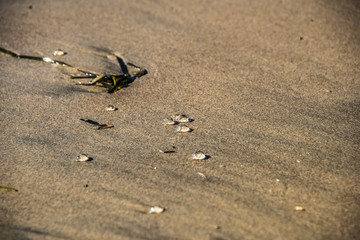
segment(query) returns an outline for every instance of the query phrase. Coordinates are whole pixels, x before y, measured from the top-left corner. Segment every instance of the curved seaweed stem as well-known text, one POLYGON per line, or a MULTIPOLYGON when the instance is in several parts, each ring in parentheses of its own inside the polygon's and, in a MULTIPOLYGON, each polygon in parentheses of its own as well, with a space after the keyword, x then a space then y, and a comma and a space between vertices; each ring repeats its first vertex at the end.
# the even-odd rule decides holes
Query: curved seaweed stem
POLYGON ((104 73, 100 74, 91 73, 77 68, 71 65, 64 62, 55 60, 48 57, 41 57, 25 55, 18 54, 4 48, 0 47, 0 51, 13 57, 20 59, 27 59, 39 61, 68 67, 77 70, 85 75, 70 75, 70 78, 94 78, 87 83, 78 83, 78 85, 94 85, 97 83, 101 84, 102 87, 108 88, 108 93, 112 93, 132 83, 135 79, 147 74, 147 70, 130 63, 127 64, 139 70, 133 75, 130 75, 126 64, 123 59, 117 56, 116 57, 121 69, 122 73, 121 75, 112 75, 104 73))
POLYGON ((48 57, 41 57, 25 55, 18 54, 16 53, 1 47, 0 48, 0 52, 2 52, 16 58, 21 59, 28 59, 38 61, 40 61, 53 64, 69 67, 74 69, 80 72, 84 73, 88 76, 97 77, 98 75, 96 74, 85 71, 84 71, 73 66, 64 62, 52 59, 48 57))
POLYGON ((0 188, 1 190, 12 191, 18 192, 18 190, 12 187, 6 186, 0 186, 0 188))

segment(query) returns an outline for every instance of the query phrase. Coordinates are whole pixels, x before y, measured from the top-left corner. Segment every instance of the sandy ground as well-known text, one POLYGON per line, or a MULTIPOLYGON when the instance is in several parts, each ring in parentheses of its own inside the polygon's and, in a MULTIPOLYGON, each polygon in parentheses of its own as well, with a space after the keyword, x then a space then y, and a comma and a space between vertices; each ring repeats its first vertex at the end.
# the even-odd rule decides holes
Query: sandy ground
POLYGON ((1 128, 0 185, 16 187, 18 192, 0 190, 0 239, 360 239, 359 133, 360 127, 359 99, 360 87, 360 3, 355 1, 315 0, 231 1, 174 1, 158 0, 150 1, 42 0, 34 1, 1 1, 0 14, 1 47, 27 55, 50 56, 58 47, 69 53, 56 59, 96 72, 120 73, 118 64, 106 56, 113 52, 122 55, 125 60, 146 68, 149 72, 119 92, 109 94, 96 87, 78 86, 69 77, 69 69, 41 62, 19 59, 0 53, 1 128), (189 133, 176 134, 174 126, 164 126, 161 119, 182 112, 195 120, 187 125, 194 130, 189 133), (78 119, 87 118, 114 125, 113 129, 97 130, 78 119), (212 157, 200 162, 191 160, 191 154, 199 149, 212 157), (87 153, 94 161, 83 163, 74 162, 78 153, 87 153), (147 214, 154 204, 167 209, 162 214, 147 214), (163 154, 158 151, 176 147, 176 154, 163 154), (108 103, 118 107, 119 111, 105 112, 108 103), (296 211, 295 206, 302 206, 306 211, 296 211), (197 172, 205 174, 204 180, 197 172))

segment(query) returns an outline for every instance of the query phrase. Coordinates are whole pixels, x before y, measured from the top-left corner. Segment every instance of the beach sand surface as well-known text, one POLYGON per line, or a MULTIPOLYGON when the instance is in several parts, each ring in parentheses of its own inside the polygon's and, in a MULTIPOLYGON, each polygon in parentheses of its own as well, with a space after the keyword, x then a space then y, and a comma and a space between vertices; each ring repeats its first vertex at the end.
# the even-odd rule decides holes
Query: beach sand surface
POLYGON ((101 73, 121 74, 118 63, 113 59, 114 54, 147 70, 148 74, 137 79, 126 88, 112 94, 99 87, 75 85, 75 80, 69 77, 73 69, 48 63, 14 58, 0 52, 1 131, 0 136, 0 186, 16 187, 17 192, 0 189, 0 239, 360 239, 360 233, 359 136, 360 124, 359 100, 360 86, 360 4, 356 1, 315 0, 233 1, 169 1, 161 0, 147 1, 43 0, 33 1, 0 1, 0 46, 20 54, 52 57, 85 70, 101 73), (178 113, 185 114, 195 120, 186 124, 193 132, 177 133, 176 126, 163 126, 162 119, 178 113), (90 119, 111 125, 115 128, 99 130, 79 119, 90 119), (202 161, 191 160, 194 151, 202 151, 210 157, 202 161), (75 162, 78 153, 86 153, 93 159, 89 162, 75 162), (162 214, 148 214, 153 205, 166 208, 162 214), (52 52, 62 48, 68 55, 53 57, 52 52), (113 112, 104 111, 110 103, 119 109, 113 112), (160 153, 175 148, 175 153, 160 153), (305 210, 296 211, 297 205, 305 210))

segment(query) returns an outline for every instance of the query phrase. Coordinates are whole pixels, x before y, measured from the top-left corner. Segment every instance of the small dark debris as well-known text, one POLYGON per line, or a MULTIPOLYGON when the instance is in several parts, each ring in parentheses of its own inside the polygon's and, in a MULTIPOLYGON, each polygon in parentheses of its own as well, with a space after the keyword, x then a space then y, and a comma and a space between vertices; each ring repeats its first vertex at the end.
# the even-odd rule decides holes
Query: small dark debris
POLYGON ((303 40, 305 38, 301 37, 300 36, 299 40, 303 40))
POLYGON ((31 4, 28 8, 31 9, 33 8, 31 4))
POLYGON ((115 126, 113 125, 101 125, 100 127, 99 125, 97 129, 99 130, 103 129, 112 128, 115 126))
POLYGON ((163 151, 163 153, 176 153, 176 151, 170 150, 166 151, 163 151))
POLYGON ((98 122, 88 119, 80 119, 80 120, 96 126, 97 126, 98 131, 99 130, 103 129, 110 128, 114 127, 114 125, 102 124, 98 122))
POLYGON ((84 187, 86 188, 90 185, 87 184, 85 184, 84 187))

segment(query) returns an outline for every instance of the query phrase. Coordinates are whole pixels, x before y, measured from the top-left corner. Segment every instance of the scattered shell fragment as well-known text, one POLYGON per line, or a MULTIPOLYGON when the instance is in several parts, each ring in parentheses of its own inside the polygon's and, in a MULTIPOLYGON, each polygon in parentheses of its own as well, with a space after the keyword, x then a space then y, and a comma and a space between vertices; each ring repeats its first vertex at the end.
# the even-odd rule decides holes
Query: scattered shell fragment
POLYGON ((181 125, 177 127, 176 131, 179 132, 191 132, 192 130, 192 129, 184 125, 181 125))
POLYGON ((118 109, 112 105, 108 105, 106 108, 106 111, 115 111, 118 109))
POLYGON ((305 209, 301 206, 295 206, 295 210, 298 211, 305 211, 305 209))
POLYGON ((54 51, 53 54, 55 56, 62 56, 66 54, 66 52, 60 49, 58 49, 54 51))
POLYGON ((179 114, 172 116, 172 118, 173 120, 178 122, 180 123, 184 123, 193 121, 193 120, 189 118, 185 115, 181 114, 179 114))
POLYGON ((85 162, 90 160, 90 158, 85 154, 79 154, 76 159, 76 161, 81 162, 85 162))
POLYGON ((45 62, 51 63, 54 62, 51 58, 48 57, 44 57, 43 60, 45 62))
POLYGON ((202 177, 203 180, 206 180, 207 179, 206 175, 200 172, 197 172, 198 175, 202 177))
POLYGON ((159 206, 153 206, 155 207, 151 207, 149 211, 150 214, 155 214, 153 213, 157 214, 161 213, 165 211, 165 208, 157 207, 159 206))
POLYGON ((170 118, 167 118, 163 119, 163 124, 168 125, 175 125, 176 123, 173 119, 169 117, 170 118))
POLYGON ((207 157, 204 153, 200 151, 197 151, 192 154, 192 158, 195 160, 203 160, 207 158, 207 157))

